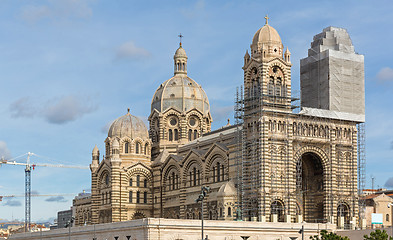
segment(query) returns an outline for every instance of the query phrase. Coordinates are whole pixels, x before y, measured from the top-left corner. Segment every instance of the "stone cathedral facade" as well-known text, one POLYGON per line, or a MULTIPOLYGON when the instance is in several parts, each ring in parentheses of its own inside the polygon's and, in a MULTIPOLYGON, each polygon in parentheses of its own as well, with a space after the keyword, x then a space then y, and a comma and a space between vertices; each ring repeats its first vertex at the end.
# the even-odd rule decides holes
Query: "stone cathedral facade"
MULTIPOLYGON (((76 225, 116 222, 148 217, 186 219, 200 219, 202 214, 200 204, 196 202, 202 186, 208 186, 212 189, 205 200, 204 219, 279 222, 329 222, 343 226, 357 220, 359 211, 357 189, 357 125, 364 121, 364 111, 352 111, 343 105, 351 102, 351 96, 335 96, 335 101, 341 102, 344 112, 329 108, 329 103, 319 107, 312 102, 314 98, 302 97, 302 109, 297 113, 293 104, 296 99, 291 96, 291 54, 283 45, 278 32, 267 23, 256 32, 252 40, 250 53, 246 52, 244 59, 244 88, 236 102, 237 123, 215 130, 211 129, 212 118, 208 98, 201 86, 187 75, 188 58, 181 44, 174 56, 174 76, 158 86, 152 100, 148 127, 139 119, 128 112, 114 121, 105 140, 104 158, 100 160, 100 152, 96 146, 93 150, 91 167, 92 181, 92 192, 89 200, 84 199, 83 205, 74 200, 76 225)), ((308 58, 301 60, 307 64, 307 59, 313 57, 316 50, 322 55, 333 56, 335 65, 347 61, 348 55, 357 61, 364 56, 355 54, 349 36, 344 29, 329 27, 315 37, 308 58)), ((314 68, 306 67, 302 69, 301 90, 307 92, 307 86, 313 87, 313 96, 326 94, 329 87, 334 85, 329 78, 319 77, 328 74, 330 65, 318 66, 314 68), (310 82, 311 77, 323 82, 327 88, 316 89, 310 82)), ((362 86, 363 92, 355 96, 364 96, 364 79, 363 64, 350 71, 356 78, 351 81, 362 86)), ((336 79, 342 79, 337 72, 336 79)))

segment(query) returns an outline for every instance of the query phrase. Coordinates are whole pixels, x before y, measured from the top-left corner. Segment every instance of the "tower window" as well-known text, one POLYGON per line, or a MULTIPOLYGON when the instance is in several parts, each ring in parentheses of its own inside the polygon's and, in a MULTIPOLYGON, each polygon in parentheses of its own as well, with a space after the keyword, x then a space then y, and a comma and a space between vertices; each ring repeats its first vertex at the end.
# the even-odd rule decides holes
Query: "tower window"
POLYGON ((169 131, 169 133, 168 140, 171 141, 173 141, 173 132, 171 128, 169 131))
POLYGON ((147 179, 144 179, 144 188, 148 187, 147 186, 147 179))
POLYGON ((130 178, 129 185, 132 186, 133 186, 133 180, 134 179, 130 178))
POLYGON ((197 139, 197 134, 198 136, 197 130, 194 130, 194 139, 197 139))
POLYGON ((231 216, 232 215, 231 208, 232 207, 228 207, 228 214, 226 215, 231 216))
POLYGON ((144 199, 143 201, 146 205, 147 201, 147 192, 144 192, 144 198, 143 196, 144 199))
POLYGON ((140 191, 137 191, 136 202, 136 203, 140 203, 140 191))
POLYGON ((136 182, 138 188, 139 186, 140 188, 140 175, 137 175, 137 181, 136 179, 137 183, 136 182))
POLYGON ((146 142, 145 146, 145 150, 144 148, 145 155, 148 155, 148 145, 146 142))
POLYGON ((141 145, 138 141, 136 144, 136 152, 135 150, 136 154, 140 154, 141 150, 141 145))
POLYGON ((129 194, 129 203, 132 203, 133 201, 133 191, 130 191, 129 194))
POLYGON ((190 142, 192 139, 192 130, 189 130, 189 133, 188 136, 190 142))
POLYGON ((125 153, 129 153, 129 144, 130 143, 126 142, 124 148, 125 152, 124 150, 125 153))
POLYGON ((179 137, 178 135, 178 131, 176 128, 174 131, 174 140, 177 141, 179 137))

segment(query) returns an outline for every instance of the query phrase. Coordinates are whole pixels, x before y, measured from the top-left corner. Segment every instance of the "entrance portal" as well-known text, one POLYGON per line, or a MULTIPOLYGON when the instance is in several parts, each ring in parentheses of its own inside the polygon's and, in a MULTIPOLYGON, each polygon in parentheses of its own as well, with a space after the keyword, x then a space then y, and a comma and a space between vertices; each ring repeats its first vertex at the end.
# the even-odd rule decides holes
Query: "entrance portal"
POLYGON ((299 203, 301 203, 303 210, 303 219, 307 222, 320 222, 318 223, 325 222, 328 219, 324 219, 324 212, 325 208, 324 203, 324 184, 323 174, 324 172, 321 158, 314 153, 308 152, 303 154, 297 164, 297 199, 299 203))

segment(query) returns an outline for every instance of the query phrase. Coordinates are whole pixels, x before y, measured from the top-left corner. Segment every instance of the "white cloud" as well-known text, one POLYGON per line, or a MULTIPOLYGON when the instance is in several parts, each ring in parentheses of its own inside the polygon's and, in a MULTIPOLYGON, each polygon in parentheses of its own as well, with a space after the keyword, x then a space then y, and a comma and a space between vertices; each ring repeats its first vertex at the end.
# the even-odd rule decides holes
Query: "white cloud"
POLYGON ((89 99, 83 99, 79 97, 75 96, 66 96, 55 100, 50 103, 43 111, 44 118, 50 123, 59 124, 63 124, 68 122, 73 121, 80 117, 84 115, 92 112, 96 110, 97 106, 94 104, 90 103, 89 99))
POLYGON ((150 52, 149 52, 145 49, 141 47, 138 47, 131 41, 123 43, 120 47, 118 47, 116 54, 116 59, 130 59, 135 60, 147 58, 151 56, 150 52))
POLYGON ((21 18, 30 23, 34 23, 40 20, 47 19, 56 19, 79 18, 87 18, 92 16, 93 12, 88 3, 91 2, 88 0, 48 0, 47 4, 41 5, 27 5, 22 8, 20 14, 21 18))
POLYGON ((16 118, 20 117, 29 118, 37 116, 42 117, 49 123, 58 124, 63 124, 68 122, 73 121, 81 117, 86 114, 93 112, 97 109, 97 105, 91 101, 90 97, 84 97, 73 95, 69 95, 58 98, 52 99, 43 104, 41 103, 35 103, 31 97, 23 97, 10 104, 9 108, 12 117, 16 118))
MULTIPOLYGON (((6 159, 10 159, 11 158, 11 154, 10 150, 9 150, 7 145, 6 142, 2 141, 0 141, 0 158, 3 157, 6 159)), ((1 186, 0 186, 1 189, 3 187, 1 186)))
POLYGON ((381 81, 393 81, 393 69, 389 67, 384 67, 386 68, 383 68, 379 71, 377 75, 377 79, 381 81))
POLYGON ((36 110, 33 106, 32 99, 29 97, 23 97, 13 102, 9 107, 10 112, 11 110, 11 115, 13 118, 26 117, 32 117, 35 115, 36 111, 36 110))

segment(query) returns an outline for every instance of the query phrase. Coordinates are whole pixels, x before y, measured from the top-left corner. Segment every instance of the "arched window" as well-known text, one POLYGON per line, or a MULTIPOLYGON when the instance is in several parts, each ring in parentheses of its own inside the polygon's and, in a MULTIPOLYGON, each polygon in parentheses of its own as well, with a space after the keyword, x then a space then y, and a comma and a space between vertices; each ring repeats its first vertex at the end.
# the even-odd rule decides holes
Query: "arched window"
POLYGON ((223 211, 221 207, 220 210, 220 217, 223 217, 223 211))
POLYGON ((213 167, 213 182, 216 182, 216 167, 213 167))
POLYGON ((130 191, 129 194, 129 203, 132 203, 133 201, 133 191, 130 191))
POLYGON ((137 175, 137 179, 136 182, 138 183, 136 183, 138 188, 139 186, 140 188, 140 175, 137 175))
POLYGON ((137 191, 136 202, 136 203, 140 203, 140 191, 137 191))
POLYGON ((278 78, 276 82, 275 91, 275 96, 280 96, 281 94, 281 78, 278 78))
POLYGON ((389 222, 389 221, 390 217, 389 219, 389 214, 386 214, 386 221, 389 222))
POLYGON ((178 131, 176 128, 174 131, 174 140, 177 141, 179 137, 178 136, 178 131))
POLYGON ((229 217, 232 216, 231 207, 228 207, 228 214, 227 214, 229 217))
POLYGON ((220 165, 219 161, 218 163, 217 161, 217 181, 219 182, 221 179, 221 172, 220 169, 221 171, 220 165))
POLYGON ((197 179, 198 185, 202 184, 200 182, 201 178, 200 175, 200 170, 197 170, 197 179))
POLYGON ((169 139, 167 140, 172 141, 173 141, 173 133, 172 129, 169 129, 169 139))
POLYGON ((129 183, 130 186, 133 186, 133 180, 134 179, 130 178, 129 183))
POLYGON ((145 155, 148 155, 148 145, 146 142, 144 150, 145 155))
POLYGON ((197 183, 196 174, 197 171, 195 167, 193 169, 193 177, 194 175, 193 180, 193 186, 196 186, 197 183))
POLYGON ((221 164, 221 181, 224 181, 224 174, 225 176, 224 171, 224 166, 225 165, 221 164))
POLYGON ((194 130, 194 139, 197 139, 198 135, 198 134, 197 130, 194 130))
POLYGON ((124 147, 124 151, 125 153, 129 153, 129 144, 130 143, 126 142, 124 147))
POLYGON ((192 139, 192 131, 190 128, 188 135, 188 138, 190 142, 192 139))
POLYGON ((135 152, 136 154, 140 154, 141 150, 141 145, 138 141, 136 144, 136 148, 135 152))
POLYGON ((176 182, 175 178, 175 174, 176 173, 172 172, 172 189, 175 189, 176 188, 175 183, 176 185, 175 181, 176 182))
POLYGON ((144 196, 143 199, 144 199, 143 201, 146 205, 147 201, 147 192, 144 192, 144 196))
POLYGON ((272 77, 271 76, 269 81, 268 88, 268 94, 269 96, 273 96, 274 92, 274 78, 272 77))
POLYGON ((148 187, 147 186, 147 179, 144 179, 144 188, 148 187))

